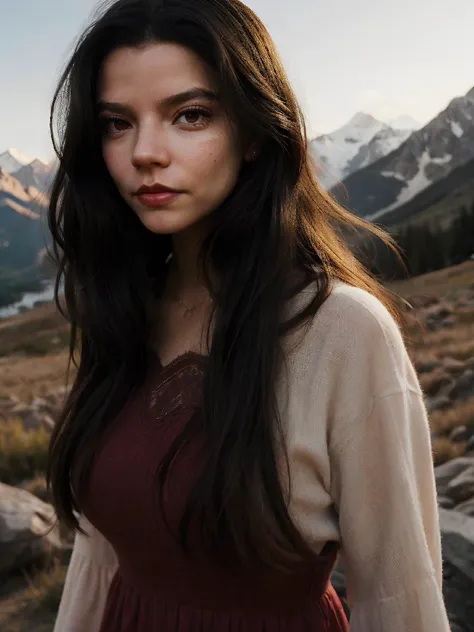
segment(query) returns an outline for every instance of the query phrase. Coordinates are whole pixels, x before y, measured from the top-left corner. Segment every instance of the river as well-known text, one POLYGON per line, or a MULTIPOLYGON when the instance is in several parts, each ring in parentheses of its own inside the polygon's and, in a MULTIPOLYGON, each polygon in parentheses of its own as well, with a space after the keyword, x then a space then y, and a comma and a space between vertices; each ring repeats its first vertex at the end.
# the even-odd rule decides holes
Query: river
POLYGON ((0 308, 0 318, 6 318, 17 314, 23 310, 32 308, 37 301, 52 301, 54 297, 54 285, 48 285, 41 291, 25 293, 21 299, 13 304, 6 307, 0 308))

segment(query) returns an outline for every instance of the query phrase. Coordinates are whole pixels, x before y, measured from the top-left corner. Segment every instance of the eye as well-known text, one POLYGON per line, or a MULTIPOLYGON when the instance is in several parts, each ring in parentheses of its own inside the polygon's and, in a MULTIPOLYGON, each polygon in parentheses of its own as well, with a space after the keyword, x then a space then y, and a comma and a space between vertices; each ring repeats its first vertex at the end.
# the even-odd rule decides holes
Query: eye
POLYGON ((213 114, 206 109, 200 107, 190 107, 180 113, 177 120, 185 117, 189 119, 184 123, 194 127, 201 126, 204 122, 204 124, 210 120, 213 114), (206 120, 199 122, 200 116, 206 120))
POLYGON ((123 131, 128 128, 129 124, 124 120, 120 118, 116 117, 106 117, 101 120, 101 123, 104 133, 112 135, 123 131))

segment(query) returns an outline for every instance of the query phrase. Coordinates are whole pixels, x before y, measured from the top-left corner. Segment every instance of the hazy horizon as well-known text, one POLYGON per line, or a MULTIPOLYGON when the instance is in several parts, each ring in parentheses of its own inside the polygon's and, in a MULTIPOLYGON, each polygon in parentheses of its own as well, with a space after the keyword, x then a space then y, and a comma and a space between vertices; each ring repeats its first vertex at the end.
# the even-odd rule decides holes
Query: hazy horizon
MULTIPOLYGON (((330 132, 344 124, 360 110, 386 122, 407 114, 424 125, 446 107, 452 99, 465 93, 474 86, 472 25, 474 21, 474 2, 470 0, 451 0, 447 14, 445 0, 432 0, 428 10, 410 0, 403 0, 383 6, 378 0, 341 1, 329 3, 294 0, 289 21, 287 3, 277 5, 274 0, 247 0, 246 4, 252 8, 266 25, 277 45, 293 87, 305 113, 310 137, 330 132)), ((60 72, 73 48, 74 42, 87 23, 92 10, 98 4, 93 0, 45 0, 41 3, 31 0, 13 3, 8 0, 0 0, 4 30, 0 44, 0 73, 4 86, 3 98, 0 102, 0 153, 11 146, 27 155, 47 161, 53 156, 48 127, 50 103, 60 72)))

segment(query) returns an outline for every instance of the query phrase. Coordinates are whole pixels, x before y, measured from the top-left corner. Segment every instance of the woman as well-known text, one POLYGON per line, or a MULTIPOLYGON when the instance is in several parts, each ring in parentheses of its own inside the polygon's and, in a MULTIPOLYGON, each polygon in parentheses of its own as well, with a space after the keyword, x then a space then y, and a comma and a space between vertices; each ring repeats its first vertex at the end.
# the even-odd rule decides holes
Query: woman
POLYGON ((310 160, 304 122, 271 38, 258 18, 238 0, 119 0, 104 10, 80 40, 60 82, 52 110, 62 103, 60 167, 52 192, 49 220, 64 286, 67 315, 72 324, 71 353, 78 347, 78 373, 51 442, 48 477, 59 519, 78 531, 55 632, 288 631, 348 631, 348 621, 329 579, 339 553, 343 554, 351 612, 351 630, 358 632, 447 632, 448 624, 442 597, 439 525, 427 419, 422 393, 401 334, 402 318, 389 295, 351 254, 340 233, 361 226, 391 243, 381 231, 346 212, 318 187, 310 160))

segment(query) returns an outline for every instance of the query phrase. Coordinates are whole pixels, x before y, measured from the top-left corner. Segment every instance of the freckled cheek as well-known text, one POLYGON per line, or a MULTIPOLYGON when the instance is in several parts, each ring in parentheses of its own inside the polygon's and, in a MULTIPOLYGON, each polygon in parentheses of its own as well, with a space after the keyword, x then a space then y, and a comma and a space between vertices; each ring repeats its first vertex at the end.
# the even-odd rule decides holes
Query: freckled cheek
POLYGON ((217 138, 211 142, 205 143, 200 143, 190 157, 189 167, 195 178, 202 182, 210 179, 213 181, 224 179, 230 175, 234 170, 238 168, 238 157, 227 139, 217 138))

